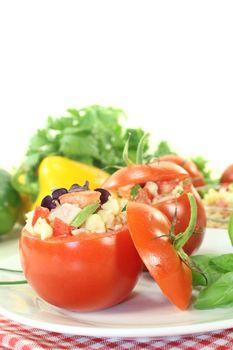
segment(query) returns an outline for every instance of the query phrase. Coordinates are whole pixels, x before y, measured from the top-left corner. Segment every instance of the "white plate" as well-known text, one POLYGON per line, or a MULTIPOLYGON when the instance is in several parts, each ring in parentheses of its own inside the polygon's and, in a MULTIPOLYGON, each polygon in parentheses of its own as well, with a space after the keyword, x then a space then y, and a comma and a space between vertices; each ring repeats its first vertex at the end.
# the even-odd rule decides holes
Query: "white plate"
MULTIPOLYGON (((191 308, 186 311, 179 311, 166 300, 161 293, 156 285, 146 273, 144 273, 129 299, 123 303, 109 309, 98 312, 88 313, 79 313, 71 312, 51 306, 37 296, 35 292, 27 285, 3 286, 0 289, 0 313, 8 318, 20 323, 42 329, 70 334, 107 337, 145 337, 149 336, 153 337, 189 334, 233 327, 233 308, 227 309, 220 309, 205 311, 196 310, 191 308)), ((232 252, 232 248, 226 231, 213 229, 209 229, 206 235, 202 248, 198 253, 217 253, 232 252)), ((17 254, 8 258, 0 259, 0 267, 16 267, 19 263, 17 254)), ((0 257, 4 247, 4 253, 8 247, 17 244, 13 241, 3 247, 0 244, 0 257)))

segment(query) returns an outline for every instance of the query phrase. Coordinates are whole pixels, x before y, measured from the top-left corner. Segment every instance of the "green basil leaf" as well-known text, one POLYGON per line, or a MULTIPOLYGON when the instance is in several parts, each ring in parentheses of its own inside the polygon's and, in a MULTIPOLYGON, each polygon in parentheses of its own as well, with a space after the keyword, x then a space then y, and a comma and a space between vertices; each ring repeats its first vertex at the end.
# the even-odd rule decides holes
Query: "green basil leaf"
POLYGON ((210 262, 210 264, 214 266, 214 268, 220 271, 221 272, 225 273, 229 272, 233 272, 233 253, 228 253, 230 254, 225 254, 218 256, 212 258, 210 262))
POLYGON ((98 203, 92 203, 83 208, 73 220, 71 223, 71 226, 75 226, 78 227, 82 225, 90 215, 92 215, 96 211, 100 204, 98 203))
POLYGON ((222 275, 214 282, 209 286, 203 289, 199 294, 194 305, 195 309, 209 309, 221 307, 229 307, 233 306, 233 272, 229 272, 222 275))
POLYGON ((199 269, 205 274, 206 278, 205 280, 203 275, 197 272, 193 271, 192 274, 192 281, 193 287, 202 286, 206 286, 206 280, 207 279, 207 282, 208 286, 212 284, 217 279, 221 276, 221 274, 215 267, 211 262, 213 258, 213 256, 209 255, 197 255, 191 257, 192 260, 199 269))

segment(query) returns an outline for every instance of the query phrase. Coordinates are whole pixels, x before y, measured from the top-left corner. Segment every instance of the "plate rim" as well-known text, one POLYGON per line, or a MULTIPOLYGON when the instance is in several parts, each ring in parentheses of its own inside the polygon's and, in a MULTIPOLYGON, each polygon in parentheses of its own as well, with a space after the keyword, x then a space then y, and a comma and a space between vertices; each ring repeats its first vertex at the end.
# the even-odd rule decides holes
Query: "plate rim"
POLYGON ((156 327, 151 326, 143 327, 136 326, 131 328, 110 327, 78 326, 72 326, 47 323, 43 323, 43 322, 25 318, 9 311, 5 309, 0 305, 0 311, 1 315, 6 317, 10 320, 19 323, 23 326, 27 326, 51 332, 62 333, 77 336, 88 336, 92 337, 99 336, 105 338, 113 337, 126 338, 135 338, 152 337, 152 338, 176 336, 192 335, 201 333, 210 332, 227 329, 233 327, 233 319, 221 320, 216 320, 212 322, 208 322, 196 324, 191 324, 182 326, 180 325, 176 326, 156 327), (181 328, 183 329, 181 333, 181 328))
MULTIPOLYGON (((12 321, 19 323, 23 326, 26 326, 52 332, 63 333, 71 335, 90 336, 90 337, 97 336, 105 338, 111 337, 128 338, 135 338, 152 337, 152 338, 189 335, 214 331, 221 330, 229 328, 233 328, 233 314, 232 318, 196 323, 186 324, 170 325, 166 326, 162 325, 161 327, 149 325, 135 326, 129 327, 125 326, 121 327, 117 326, 111 326, 107 327, 103 325, 100 326, 96 325, 84 325, 86 326, 79 325, 75 326, 56 323, 54 324, 50 322, 45 322, 26 317, 10 311, 1 305, 1 300, 0 302, 0 314, 12 321)), ((226 229, 212 228, 207 230, 206 235, 208 235, 207 231, 213 231, 217 236, 221 230, 226 234, 226 229)), ((19 254, 13 254, 2 260, 6 261, 19 254)), ((40 298, 45 303, 50 306, 48 303, 40 298)))

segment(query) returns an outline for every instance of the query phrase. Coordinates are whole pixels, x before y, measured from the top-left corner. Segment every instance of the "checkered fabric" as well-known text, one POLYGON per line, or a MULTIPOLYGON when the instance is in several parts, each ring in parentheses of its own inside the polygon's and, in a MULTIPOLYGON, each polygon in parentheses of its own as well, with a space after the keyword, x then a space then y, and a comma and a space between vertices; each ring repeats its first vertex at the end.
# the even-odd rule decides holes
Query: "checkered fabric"
POLYGON ((184 336, 182 337, 178 336, 158 338, 136 338, 132 339, 118 338, 106 338, 79 336, 78 335, 74 336, 41 330, 29 327, 22 326, 22 325, 11 321, 0 316, 0 350, 10 349, 19 350, 46 350, 50 349, 61 350, 79 349, 102 350, 135 350, 140 349, 151 350, 155 349, 176 350, 193 350, 197 349, 208 350, 226 350, 233 349, 233 329, 224 330, 215 332, 204 333, 196 335, 184 336))

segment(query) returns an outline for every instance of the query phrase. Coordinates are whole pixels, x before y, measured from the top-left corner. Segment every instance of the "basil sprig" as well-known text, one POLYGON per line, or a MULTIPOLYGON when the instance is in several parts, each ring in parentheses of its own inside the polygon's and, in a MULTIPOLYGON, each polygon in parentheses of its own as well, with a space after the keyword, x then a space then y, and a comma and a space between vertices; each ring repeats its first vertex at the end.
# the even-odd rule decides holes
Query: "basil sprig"
POLYGON ((193 272, 193 287, 200 290, 195 302, 194 307, 198 309, 211 309, 221 307, 233 307, 233 252, 228 254, 224 254, 219 256, 215 255, 210 256, 206 255, 201 255, 193 256, 192 259, 195 263, 204 273, 207 279, 207 286, 201 275, 196 272, 193 272))

